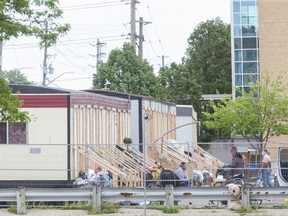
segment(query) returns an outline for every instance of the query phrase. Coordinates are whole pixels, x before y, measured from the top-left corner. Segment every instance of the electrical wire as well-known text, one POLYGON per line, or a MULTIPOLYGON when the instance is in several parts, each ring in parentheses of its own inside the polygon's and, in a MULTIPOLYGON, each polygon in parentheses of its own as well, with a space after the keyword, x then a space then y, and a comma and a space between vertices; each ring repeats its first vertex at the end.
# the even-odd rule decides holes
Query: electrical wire
POLYGON ((66 6, 61 7, 59 8, 63 10, 64 11, 69 11, 78 10, 91 9, 107 7, 119 6, 123 6, 128 4, 127 3, 111 2, 107 2, 105 3, 101 3, 82 5, 66 6))
POLYGON ((162 50, 164 57, 165 55, 165 53, 161 40, 156 26, 154 20, 149 6, 147 0, 145 0, 146 2, 146 6, 149 12, 152 22, 152 24, 154 28, 158 38, 158 41, 162 50))

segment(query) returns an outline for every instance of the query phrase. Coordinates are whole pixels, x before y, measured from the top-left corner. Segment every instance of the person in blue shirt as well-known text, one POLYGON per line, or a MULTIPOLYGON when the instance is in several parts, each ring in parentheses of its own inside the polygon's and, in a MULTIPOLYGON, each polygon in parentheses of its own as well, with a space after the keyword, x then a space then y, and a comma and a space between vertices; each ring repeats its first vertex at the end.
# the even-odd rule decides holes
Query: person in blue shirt
POLYGON ((187 170, 187 166, 186 162, 181 162, 180 166, 179 167, 175 172, 175 173, 179 178, 181 183, 181 187, 188 187, 188 177, 185 171, 187 170))

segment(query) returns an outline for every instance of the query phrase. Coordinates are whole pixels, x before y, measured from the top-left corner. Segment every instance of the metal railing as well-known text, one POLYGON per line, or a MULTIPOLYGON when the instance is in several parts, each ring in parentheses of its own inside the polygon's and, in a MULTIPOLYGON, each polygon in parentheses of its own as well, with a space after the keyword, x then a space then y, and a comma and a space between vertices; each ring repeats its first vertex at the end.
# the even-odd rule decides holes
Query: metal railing
MULTIPOLYGON (((19 206, 25 206, 25 202, 40 202, 59 201, 63 202, 74 201, 84 201, 90 203, 95 211, 99 210, 101 207, 101 203, 106 201, 113 202, 129 201, 140 202, 144 200, 144 188, 102 188, 98 187, 88 188, 60 188, 56 189, 38 188, 31 188, 17 187, 19 188, 0 189, 0 202, 17 202, 17 211, 19 206)), ((201 200, 206 201, 212 200, 217 201, 229 200, 233 199, 233 195, 229 191, 227 187, 185 187, 175 188, 171 185, 168 185, 164 188, 146 188, 146 201, 162 201, 168 203, 173 203, 174 200, 182 200, 197 201, 201 200)), ((282 199, 284 205, 284 199, 288 197, 288 187, 273 187, 269 188, 259 187, 246 187, 243 184, 242 200, 248 200, 248 202, 244 203, 245 207, 250 207, 249 200, 264 199, 282 199)), ((203 202, 203 206, 207 206, 207 203, 203 202)), ((19 209, 19 212, 24 212, 19 209)))

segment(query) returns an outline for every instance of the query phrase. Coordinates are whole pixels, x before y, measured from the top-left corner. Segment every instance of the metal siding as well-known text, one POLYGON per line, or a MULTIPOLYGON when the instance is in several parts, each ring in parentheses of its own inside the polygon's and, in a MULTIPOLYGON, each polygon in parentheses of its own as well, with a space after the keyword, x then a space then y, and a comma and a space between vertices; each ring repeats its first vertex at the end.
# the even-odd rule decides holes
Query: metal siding
POLYGON ((67 107, 68 96, 66 95, 21 95, 20 94, 19 99, 23 101, 23 105, 22 108, 63 108, 67 107))

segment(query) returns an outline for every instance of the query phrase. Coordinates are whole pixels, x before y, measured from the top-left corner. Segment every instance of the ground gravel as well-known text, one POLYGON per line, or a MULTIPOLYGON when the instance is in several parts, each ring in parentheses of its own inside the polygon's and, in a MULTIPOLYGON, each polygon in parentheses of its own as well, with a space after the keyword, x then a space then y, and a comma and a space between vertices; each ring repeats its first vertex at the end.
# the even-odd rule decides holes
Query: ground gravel
MULTIPOLYGON (((227 209, 206 209, 200 208, 202 209, 182 209, 179 213, 175 214, 166 214, 159 210, 146 209, 146 216, 192 216, 190 215, 197 216, 234 216, 238 216, 242 214, 231 211, 227 209)), ((80 210, 34 210, 29 209, 25 215, 30 216, 87 216, 88 214, 86 211, 80 210)), ((288 209, 260 209, 254 211, 245 215, 249 216, 288 216, 288 209)), ((144 216, 144 209, 124 208, 120 208, 118 213, 114 214, 105 214, 105 216, 144 216)), ((17 214, 10 213, 4 209, 0 209, 0 216, 11 216, 17 214)))

